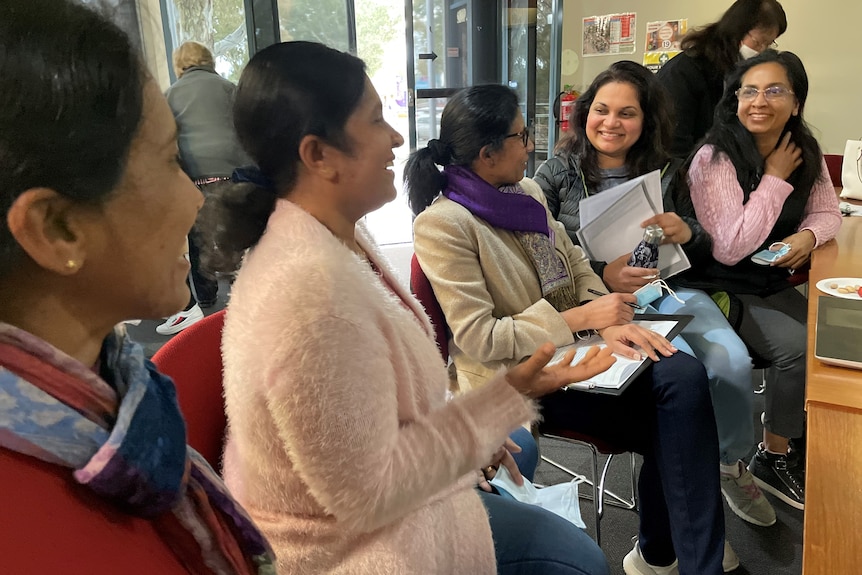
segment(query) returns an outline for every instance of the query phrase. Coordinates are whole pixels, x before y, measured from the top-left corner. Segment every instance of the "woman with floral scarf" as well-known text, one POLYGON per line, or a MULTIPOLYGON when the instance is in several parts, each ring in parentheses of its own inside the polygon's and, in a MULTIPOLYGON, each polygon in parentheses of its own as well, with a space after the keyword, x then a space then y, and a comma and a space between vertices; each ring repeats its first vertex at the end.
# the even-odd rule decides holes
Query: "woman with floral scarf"
POLYGON ((203 199, 177 163, 176 127, 166 102, 124 33, 101 16, 71 0, 5 0, 0 6, 0 239, 0 516, 5 529, 0 548, 4 573, 141 573, 218 575, 275 573, 269 545, 203 458, 186 445, 186 432, 171 380, 160 374, 118 324, 127 318, 160 318, 181 309, 187 297, 185 239, 203 199))

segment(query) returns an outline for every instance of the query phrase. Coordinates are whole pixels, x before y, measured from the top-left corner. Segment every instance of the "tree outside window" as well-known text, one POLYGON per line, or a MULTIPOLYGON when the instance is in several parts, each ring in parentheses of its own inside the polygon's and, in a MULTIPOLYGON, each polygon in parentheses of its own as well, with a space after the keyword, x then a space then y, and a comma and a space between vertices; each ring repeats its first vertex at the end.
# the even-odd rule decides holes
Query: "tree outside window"
POLYGON ((243 0, 165 0, 174 49, 186 41, 197 41, 207 46, 213 53, 216 63, 216 70, 223 76, 236 83, 249 57, 247 33, 243 0))

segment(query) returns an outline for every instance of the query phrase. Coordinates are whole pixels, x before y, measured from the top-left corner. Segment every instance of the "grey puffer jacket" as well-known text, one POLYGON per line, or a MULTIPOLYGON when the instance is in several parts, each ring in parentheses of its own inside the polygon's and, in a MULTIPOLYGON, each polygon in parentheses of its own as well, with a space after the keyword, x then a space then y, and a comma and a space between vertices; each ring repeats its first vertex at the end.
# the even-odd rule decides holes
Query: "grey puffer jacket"
MULTIPOLYGON (((580 229, 579 202, 587 196, 578 160, 575 156, 558 154, 542 163, 532 178, 542 189, 547 199, 548 207, 553 216, 564 224, 568 234, 575 244, 580 245, 575 233, 580 229)), ((691 227, 692 237, 689 242, 681 246, 694 266, 697 261, 707 261, 711 253, 711 238, 695 218, 687 216, 679 215, 691 227)), ((676 212, 673 190, 678 179, 686 176, 681 172, 682 160, 674 159, 665 171, 661 181, 664 208, 665 212, 676 212)), ((604 170, 605 178, 593 193, 598 193, 631 179, 620 169, 604 170)), ((592 268, 601 278, 607 262, 591 261, 592 268)))

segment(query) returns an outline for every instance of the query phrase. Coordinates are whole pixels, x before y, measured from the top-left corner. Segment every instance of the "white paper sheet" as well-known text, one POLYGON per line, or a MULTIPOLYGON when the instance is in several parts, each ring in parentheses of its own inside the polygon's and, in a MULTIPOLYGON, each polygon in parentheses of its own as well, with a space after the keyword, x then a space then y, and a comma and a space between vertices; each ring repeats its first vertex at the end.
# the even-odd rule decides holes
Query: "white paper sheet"
MULTIPOLYGON (((627 253, 631 253, 644 236, 641 222, 664 211, 661 193, 661 173, 657 170, 581 200, 579 206, 581 225, 576 236, 590 260, 610 262, 627 253)), ((662 244, 659 249, 659 270, 663 278, 668 278, 689 268, 690 262, 679 244, 662 244)))

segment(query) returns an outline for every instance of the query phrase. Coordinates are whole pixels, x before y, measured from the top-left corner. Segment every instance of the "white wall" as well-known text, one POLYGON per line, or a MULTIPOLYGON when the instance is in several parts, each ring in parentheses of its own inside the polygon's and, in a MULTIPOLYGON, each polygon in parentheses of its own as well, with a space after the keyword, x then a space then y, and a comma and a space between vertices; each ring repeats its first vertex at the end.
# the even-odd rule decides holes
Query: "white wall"
MULTIPOLYGON (((788 17, 788 31, 778 39, 779 49, 793 51, 802 59, 808 73, 811 86, 805 113, 806 119, 818 137, 825 153, 843 154, 845 140, 862 138, 862 48, 858 41, 859 27, 862 22, 862 0, 780 0, 788 17)), ((574 50, 580 58, 580 66, 574 74, 562 77, 562 84, 571 84, 582 91, 598 73, 616 60, 629 59, 642 62, 646 25, 648 21, 688 18, 689 29, 715 21, 733 3, 729 0, 576 0, 564 0, 563 48, 574 50), (636 51, 633 55, 582 57, 582 18, 619 12, 637 12, 636 51)))

